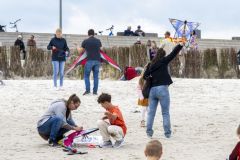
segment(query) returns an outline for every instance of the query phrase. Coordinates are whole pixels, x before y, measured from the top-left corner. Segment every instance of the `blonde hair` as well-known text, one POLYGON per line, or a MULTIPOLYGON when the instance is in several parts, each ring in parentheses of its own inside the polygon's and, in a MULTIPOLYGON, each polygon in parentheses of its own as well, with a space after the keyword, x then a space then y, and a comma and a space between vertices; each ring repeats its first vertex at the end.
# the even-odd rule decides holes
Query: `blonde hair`
POLYGON ((145 156, 148 157, 155 157, 160 158, 162 154, 162 143, 161 145, 160 141, 156 140, 152 140, 146 145, 145 152, 145 156))
POLYGON ((155 42, 154 40, 150 42, 153 43, 155 48, 157 48, 157 44, 156 41, 155 42))
POLYGON ((62 29, 61 28, 57 28, 56 30, 56 34, 58 32, 62 33, 62 29))

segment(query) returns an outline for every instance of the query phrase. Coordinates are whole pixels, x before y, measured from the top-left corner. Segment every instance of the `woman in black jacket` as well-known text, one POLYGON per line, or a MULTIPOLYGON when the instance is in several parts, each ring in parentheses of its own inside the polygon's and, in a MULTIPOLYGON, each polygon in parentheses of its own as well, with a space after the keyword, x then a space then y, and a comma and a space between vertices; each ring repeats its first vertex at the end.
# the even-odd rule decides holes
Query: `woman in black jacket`
POLYGON ((149 65, 147 69, 144 74, 144 80, 151 76, 151 88, 149 96, 149 106, 147 122, 147 133, 148 137, 152 137, 153 135, 153 130, 152 128, 157 108, 158 103, 159 101, 162 109, 163 123, 163 125, 165 133, 165 137, 170 138, 171 134, 171 127, 169 111, 170 103, 170 97, 169 93, 168 86, 173 83, 168 71, 168 64, 175 58, 182 48, 182 45, 178 44, 169 55, 165 57, 166 53, 162 48, 158 49, 157 54, 149 65))
POLYGON ((52 38, 48 46, 47 47, 48 50, 52 50, 52 58, 53 72, 54 88, 57 89, 57 82, 58 74, 60 71, 60 89, 62 89, 63 83, 64 73, 64 69, 67 53, 68 55, 69 49, 66 41, 63 37, 62 39, 62 33, 61 29, 57 29, 56 32, 56 34, 54 38, 52 38))

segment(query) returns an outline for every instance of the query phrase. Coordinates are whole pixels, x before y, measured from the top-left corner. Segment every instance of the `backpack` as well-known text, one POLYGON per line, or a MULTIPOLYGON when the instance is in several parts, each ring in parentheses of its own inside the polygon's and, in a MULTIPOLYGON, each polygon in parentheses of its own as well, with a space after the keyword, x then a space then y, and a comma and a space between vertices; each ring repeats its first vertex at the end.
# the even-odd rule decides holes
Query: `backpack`
POLYGON ((126 80, 130 80, 138 76, 138 75, 134 67, 129 67, 128 65, 125 69, 124 74, 124 76, 126 80))

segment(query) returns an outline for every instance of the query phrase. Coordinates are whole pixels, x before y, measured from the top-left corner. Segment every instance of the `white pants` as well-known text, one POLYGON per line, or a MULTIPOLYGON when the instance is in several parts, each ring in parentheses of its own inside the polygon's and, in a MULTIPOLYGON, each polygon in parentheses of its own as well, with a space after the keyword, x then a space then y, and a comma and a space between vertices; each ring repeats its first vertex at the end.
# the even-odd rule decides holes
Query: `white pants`
POLYGON ((179 71, 180 76, 184 76, 185 72, 184 69, 185 71, 185 55, 183 54, 185 54, 182 50, 180 55, 179 53, 180 68, 179 71))
POLYGON ((110 139, 111 136, 114 140, 118 141, 121 140, 124 136, 123 131, 121 127, 115 125, 111 125, 107 122, 103 120, 98 120, 97 124, 100 131, 100 133, 103 139, 103 141, 109 141, 110 139))

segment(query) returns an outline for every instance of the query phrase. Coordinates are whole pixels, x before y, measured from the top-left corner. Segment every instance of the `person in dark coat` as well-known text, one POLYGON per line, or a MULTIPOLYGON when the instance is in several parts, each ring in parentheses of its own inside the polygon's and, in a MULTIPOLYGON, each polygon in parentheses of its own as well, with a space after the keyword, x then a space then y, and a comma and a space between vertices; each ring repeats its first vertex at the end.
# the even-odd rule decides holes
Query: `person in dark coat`
POLYGON ((64 69, 66 58, 66 57, 69 53, 69 49, 66 41, 63 37, 62 39, 62 31, 61 29, 57 29, 56 32, 56 34, 54 38, 52 38, 48 46, 47 47, 48 50, 52 50, 52 56, 53 74, 54 88, 57 89, 57 82, 58 74, 60 71, 60 88, 58 89, 62 90, 63 84, 64 73, 64 69))
POLYGON ((173 82, 170 75, 169 74, 168 69, 168 65, 177 55, 181 50, 183 46, 182 44, 178 44, 174 49, 168 56, 165 56, 166 52, 161 48, 157 50, 157 54, 153 59, 149 65, 144 73, 144 79, 147 80, 150 76, 151 78, 151 87, 149 95, 149 106, 148 110, 147 127, 147 136, 151 138, 153 135, 153 129, 152 129, 155 116, 158 104, 159 102, 161 107, 163 119, 163 123, 164 133, 166 138, 170 138, 171 136, 171 127, 169 111, 170 105, 170 97, 168 88, 170 84, 174 83, 173 82))
POLYGON ((20 35, 18 35, 18 37, 14 44, 14 46, 19 46, 21 52, 22 50, 23 54, 23 58, 25 61, 26 57, 26 54, 24 42, 23 43, 22 36, 20 35))
POLYGON ((94 82, 93 93, 95 95, 97 95, 99 83, 99 71, 101 63, 101 56, 100 52, 102 45, 101 41, 95 37, 95 33, 93 29, 89 29, 88 32, 88 36, 90 37, 86 39, 82 42, 81 47, 78 48, 79 53, 84 53, 82 52, 86 51, 87 57, 87 61, 84 67, 84 73, 85 89, 86 89, 83 95, 88 95, 91 93, 90 90, 90 76, 91 70, 93 73, 94 82))
POLYGON ((5 32, 4 28, 7 26, 4 26, 0 25, 0 32, 5 32))
POLYGON ((141 30, 141 26, 139 25, 137 28, 136 32, 135 30, 135 35, 138 36, 146 37, 145 36, 145 32, 141 30))
POLYGON ((131 26, 128 26, 127 30, 124 31, 124 36, 135 36, 134 32, 132 31, 131 30, 131 26))

